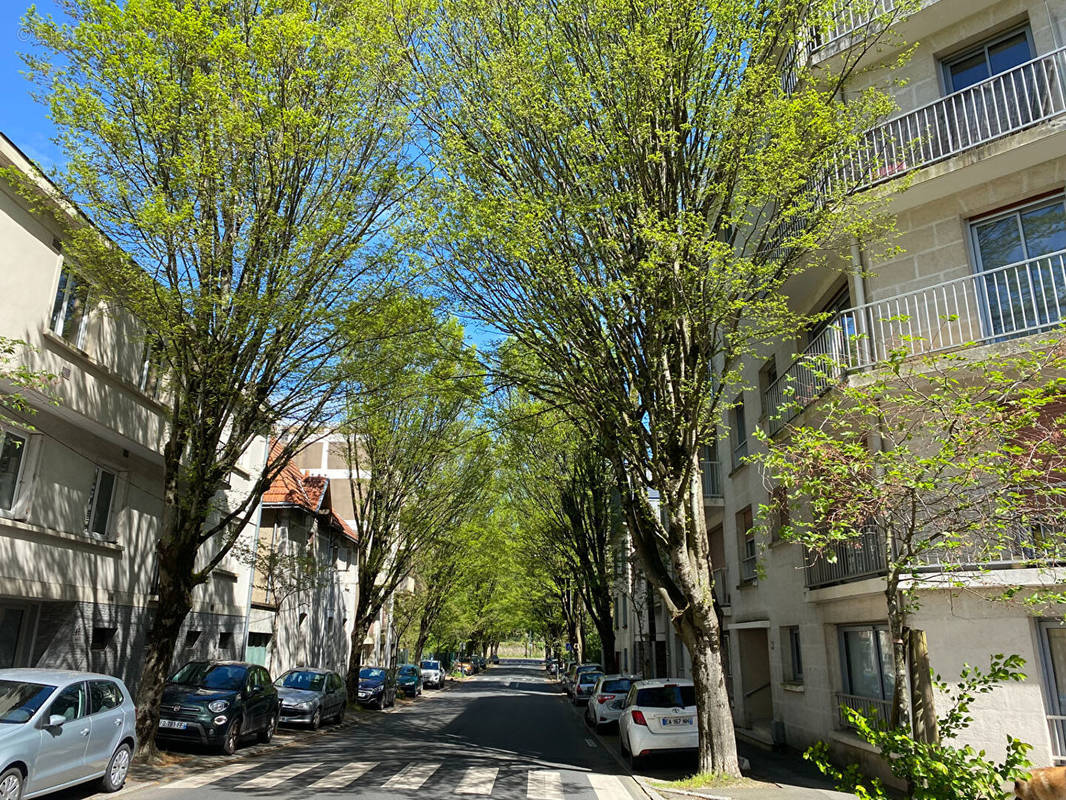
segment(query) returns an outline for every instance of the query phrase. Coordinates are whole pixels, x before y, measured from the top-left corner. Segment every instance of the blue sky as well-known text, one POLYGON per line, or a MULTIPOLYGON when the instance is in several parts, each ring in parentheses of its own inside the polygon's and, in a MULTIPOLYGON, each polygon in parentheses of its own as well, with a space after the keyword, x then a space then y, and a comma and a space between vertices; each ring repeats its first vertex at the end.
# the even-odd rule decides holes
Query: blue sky
MULTIPOLYGON (((19 21, 30 3, 26 0, 4 0, 0 5, 0 94, 3 100, 0 112, 0 130, 30 157, 46 170, 54 167, 61 155, 51 141, 55 133, 44 106, 34 101, 30 95, 31 86, 22 73, 24 66, 17 54, 29 49, 29 44, 20 34, 19 21)), ((36 5, 41 12, 49 13, 55 10, 56 4, 51 0, 37 0, 36 5)))

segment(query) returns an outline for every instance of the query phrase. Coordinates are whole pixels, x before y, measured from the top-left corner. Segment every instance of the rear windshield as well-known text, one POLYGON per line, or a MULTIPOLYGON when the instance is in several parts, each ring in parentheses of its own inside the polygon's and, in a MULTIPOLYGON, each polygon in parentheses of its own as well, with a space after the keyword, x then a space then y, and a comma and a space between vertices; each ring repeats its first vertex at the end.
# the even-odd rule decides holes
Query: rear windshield
POLYGON ((636 705, 642 707, 659 708, 687 707, 696 705, 694 686, 662 686, 660 687, 651 687, 638 690, 636 698, 636 705))
POLYGON ((603 673, 589 672, 579 674, 579 684, 593 684, 597 682, 603 673))
POLYGON ((399 668, 399 674, 406 676, 419 676, 419 669, 412 665, 404 665, 399 668))
POLYGON ((632 681, 627 679, 620 679, 616 680, 605 681, 601 689, 603 692, 618 693, 628 692, 631 685, 632 681))
POLYGON ((421 669, 432 670, 436 670, 440 668, 440 665, 438 661, 421 661, 421 669))
POLYGON ((15 724, 27 722, 40 708, 56 688, 55 686, 7 680, 0 680, 0 723, 15 724))
POLYGON ((277 686, 285 688, 316 691, 323 691, 325 682, 325 675, 321 673, 306 671, 290 671, 282 676, 275 682, 277 686))

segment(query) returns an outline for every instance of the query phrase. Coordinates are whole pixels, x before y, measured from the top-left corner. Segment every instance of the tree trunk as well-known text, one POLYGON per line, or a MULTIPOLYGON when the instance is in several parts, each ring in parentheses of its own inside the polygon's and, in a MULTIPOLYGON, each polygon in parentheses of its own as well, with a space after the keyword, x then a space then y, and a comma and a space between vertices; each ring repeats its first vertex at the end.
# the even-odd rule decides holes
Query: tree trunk
POLYGON ((350 653, 346 681, 346 686, 348 702, 354 704, 358 701, 359 674, 361 669, 362 645, 373 622, 357 618, 353 626, 351 637, 350 653))
POLYGON ((906 612, 898 590, 898 576, 890 569, 886 584, 886 599, 888 615, 888 625, 892 651, 894 684, 889 724, 893 728, 909 727, 909 707, 907 695, 908 670, 906 648, 904 637, 905 618, 906 612))
POLYGON ((906 631, 906 641, 910 652, 911 704, 913 711, 913 734, 916 741, 932 744, 939 744, 939 733, 935 710, 935 699, 932 685, 925 631, 912 629, 906 631))

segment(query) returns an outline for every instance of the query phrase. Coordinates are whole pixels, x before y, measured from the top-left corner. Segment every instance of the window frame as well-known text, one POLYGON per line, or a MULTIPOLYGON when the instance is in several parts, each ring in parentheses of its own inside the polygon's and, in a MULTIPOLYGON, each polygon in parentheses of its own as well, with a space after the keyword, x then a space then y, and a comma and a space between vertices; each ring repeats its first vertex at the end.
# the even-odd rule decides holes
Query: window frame
POLYGON ((745 410, 744 395, 742 391, 734 401, 734 405, 730 410, 730 422, 731 462, 734 472, 747 464, 742 460, 748 456, 749 433, 745 410), (742 440, 739 436, 739 430, 743 428, 744 436, 742 440))
POLYGON ((50 698, 48 709, 44 717, 46 724, 52 715, 54 705, 65 692, 73 688, 77 687, 80 695, 79 702, 79 714, 73 718, 64 721, 61 725, 83 719, 89 716, 90 699, 88 689, 85 681, 83 680, 68 685, 59 690, 54 697, 50 698))
POLYGON ((18 467, 15 475, 10 506, 5 508, 0 506, 0 517, 9 517, 15 514, 21 498, 22 488, 25 478, 25 471, 27 467, 29 449, 32 437, 28 434, 18 432, 8 426, 0 425, 0 454, 2 454, 8 436, 23 440, 19 449, 20 453, 18 467))
POLYGON ((91 487, 88 507, 86 513, 86 521, 84 533, 91 537, 106 541, 112 541, 113 513, 118 490, 120 472, 102 464, 95 464, 96 473, 91 487), (104 473, 111 475, 112 479, 111 490, 107 508, 107 515, 104 526, 104 530, 100 532, 94 530, 96 515, 99 507, 101 478, 104 473))
POLYGON ((793 684, 804 684, 804 678, 802 643, 802 638, 799 625, 784 626, 785 635, 784 642, 788 656, 786 682, 793 684))
POLYGON ((844 694, 858 696, 853 689, 847 656, 846 633, 872 631, 874 635, 873 639, 876 649, 876 657, 875 662, 878 668, 879 686, 881 697, 872 699, 890 702, 892 698, 891 694, 885 698, 885 673, 882 668, 884 656, 881 645, 880 632, 888 633, 888 627, 886 623, 857 623, 859 624, 838 625, 837 630, 841 672, 841 683, 844 694))
POLYGON ((992 73, 988 50, 993 46, 1016 36, 1020 33, 1025 33, 1030 55, 1026 63, 1038 57, 1030 23, 1026 22, 985 38, 976 43, 938 59, 940 77, 943 97, 972 88, 1003 73, 992 73), (951 66, 979 54, 983 54, 989 75, 980 81, 960 89, 954 89, 951 73, 951 66))
POLYGON ((83 349, 86 325, 90 312, 90 302, 91 298, 87 284, 80 282, 74 270, 68 265, 64 264, 60 268, 53 299, 52 310, 49 317, 48 328, 50 332, 75 348, 83 349), (77 324, 77 330, 73 336, 69 338, 63 333, 72 296, 79 286, 85 289, 84 310, 77 324), (70 281, 63 287, 64 274, 73 278, 74 290, 70 289, 70 281), (62 290, 62 299, 59 298, 62 290))

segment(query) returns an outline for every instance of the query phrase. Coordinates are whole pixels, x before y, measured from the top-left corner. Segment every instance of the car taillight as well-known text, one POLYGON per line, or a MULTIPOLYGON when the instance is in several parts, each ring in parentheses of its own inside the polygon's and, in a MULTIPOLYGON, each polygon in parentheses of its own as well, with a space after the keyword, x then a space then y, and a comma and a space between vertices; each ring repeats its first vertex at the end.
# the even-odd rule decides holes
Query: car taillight
POLYGON ((599 703, 604 704, 608 701, 614 699, 616 695, 601 695, 597 698, 599 703))
POLYGON ((632 719, 634 724, 641 725, 647 727, 647 722, 643 714, 640 710, 634 710, 632 714, 632 719))

